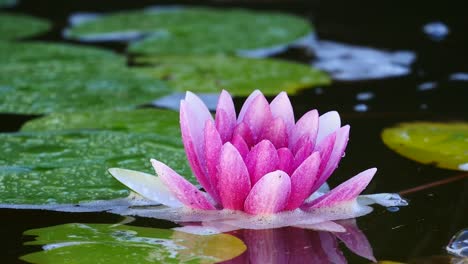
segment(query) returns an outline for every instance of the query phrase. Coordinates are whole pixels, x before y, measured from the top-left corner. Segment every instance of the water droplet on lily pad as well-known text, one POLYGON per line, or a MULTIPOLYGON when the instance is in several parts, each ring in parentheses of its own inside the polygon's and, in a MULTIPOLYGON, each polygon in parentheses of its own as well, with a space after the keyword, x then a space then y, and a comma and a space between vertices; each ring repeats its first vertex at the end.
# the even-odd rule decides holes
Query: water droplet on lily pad
POLYGON ((381 136, 384 143, 390 148, 403 156, 424 164, 435 164, 437 167, 456 170, 464 170, 468 160, 468 123, 446 123, 414 122, 412 123, 402 123, 394 127, 384 129, 381 136))

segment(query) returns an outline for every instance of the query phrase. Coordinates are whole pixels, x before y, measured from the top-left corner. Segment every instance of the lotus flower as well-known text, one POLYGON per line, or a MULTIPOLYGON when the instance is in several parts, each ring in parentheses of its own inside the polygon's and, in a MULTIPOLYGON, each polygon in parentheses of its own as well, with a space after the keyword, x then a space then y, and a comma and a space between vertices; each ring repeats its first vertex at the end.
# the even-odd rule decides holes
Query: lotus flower
MULTIPOLYGON (((387 206, 404 205, 405 202, 396 195, 382 194, 357 198, 369 183, 376 172, 375 168, 365 170, 327 193, 325 183, 336 168, 345 151, 349 134, 349 125, 341 126, 339 114, 334 111, 319 116, 318 110, 312 110, 304 114, 296 123, 292 106, 286 93, 282 92, 269 103, 260 91, 254 91, 247 99, 237 116, 232 98, 227 91, 223 91, 220 95, 214 120, 206 105, 194 94, 188 91, 180 106, 180 122, 183 142, 189 163, 193 172, 204 191, 200 190, 162 162, 152 159, 151 162, 158 177, 132 171, 114 168, 109 170, 114 177, 138 193, 149 199, 173 208, 183 207, 192 209, 191 213, 183 214, 183 210, 168 210, 173 213, 163 214, 154 213, 154 217, 163 218, 181 222, 199 220, 209 222, 223 218, 228 227, 217 227, 221 231, 232 230, 234 225, 239 228, 257 228, 258 220, 270 216, 268 221, 264 221, 260 228, 276 227, 288 225, 305 226, 334 220, 351 218, 369 213, 372 209, 366 205, 377 202, 387 206), (230 221, 234 219, 242 220, 242 223, 230 221)), ((152 215, 137 210, 127 214, 152 215)))

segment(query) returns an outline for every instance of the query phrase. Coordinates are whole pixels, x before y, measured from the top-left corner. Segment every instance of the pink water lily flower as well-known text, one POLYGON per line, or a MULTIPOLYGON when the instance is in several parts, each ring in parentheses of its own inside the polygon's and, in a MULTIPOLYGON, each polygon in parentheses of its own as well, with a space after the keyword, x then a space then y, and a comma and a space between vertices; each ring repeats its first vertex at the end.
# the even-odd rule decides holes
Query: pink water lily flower
MULTIPOLYGON (((226 90, 221 92, 214 119, 205 105, 195 94, 188 91, 180 106, 180 122, 183 142, 189 163, 193 172, 204 191, 199 189, 162 162, 152 159, 151 162, 158 177, 122 169, 110 169, 111 174, 120 181, 144 197, 172 208, 192 208, 191 214, 182 214, 183 210, 169 210, 164 214, 157 213, 153 216, 178 221, 188 221, 201 220, 207 222, 223 219, 224 226, 217 229, 224 231, 239 228, 255 228, 258 219, 265 219, 265 216, 278 216, 263 222, 265 228, 292 225, 304 227, 322 222, 351 218, 369 213, 372 209, 366 205, 376 202, 386 206, 404 205, 404 201, 394 194, 383 194, 358 197, 372 179, 376 171, 374 168, 363 171, 330 191, 326 190, 326 181, 337 167, 344 154, 349 135, 350 125, 341 126, 340 115, 334 111, 320 115, 316 109, 305 113, 296 123, 292 106, 286 93, 282 92, 269 103, 262 93, 257 90, 249 96, 237 116, 232 98, 226 90)), ((147 213, 132 211, 127 214, 149 215, 147 213)))

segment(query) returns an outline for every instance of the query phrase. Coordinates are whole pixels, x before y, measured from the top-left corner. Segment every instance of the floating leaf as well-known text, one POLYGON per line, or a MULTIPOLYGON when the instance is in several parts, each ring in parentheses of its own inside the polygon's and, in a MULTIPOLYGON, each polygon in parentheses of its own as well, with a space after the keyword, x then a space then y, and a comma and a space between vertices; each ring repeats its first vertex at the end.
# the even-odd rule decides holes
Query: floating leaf
POLYGON ((430 164, 434 163, 437 167, 464 171, 468 170, 468 123, 440 123, 418 122, 412 123, 404 123, 400 124, 396 127, 385 129, 382 134, 382 139, 387 146, 398 153, 410 159, 426 164, 430 164))
POLYGON ((54 113, 28 122, 22 127, 21 131, 40 131, 63 130, 71 130, 86 129, 97 130, 110 130, 137 133, 154 133, 171 136, 171 140, 180 140, 179 112, 157 109, 139 109, 130 111, 100 111, 98 115, 94 112, 62 113, 54 113))
POLYGON ((152 157, 163 160, 178 170, 190 180, 195 182, 186 163, 185 153, 179 139, 170 135, 156 134, 138 134, 104 131, 99 132, 45 132, 0 134, 0 198, 0 204, 55 204, 76 203, 95 200, 104 200, 127 197, 130 191, 115 180, 106 172, 109 167, 122 167, 143 170, 149 173, 153 173, 149 166, 148 160, 152 157))
POLYGON ((22 42, 18 43, 8 42, 0 42, 0 64, 24 62, 35 63, 43 61, 68 61, 91 62, 95 63, 99 62, 103 62, 124 65, 126 64, 126 58, 118 55, 112 51, 91 47, 67 44, 62 44, 47 42, 22 42))
POLYGON ((56 61, 32 63, 14 63, 0 64, 0 112, 30 114, 38 114, 56 112, 70 112, 88 110, 117 109, 130 109, 142 104, 150 102, 159 97, 170 93, 170 89, 163 83, 147 75, 114 63, 100 63, 84 62, 78 63, 56 61))
POLYGON ((313 31, 307 20, 295 16, 277 13, 255 12, 237 9, 228 10, 203 8, 159 8, 139 11, 129 11, 112 14, 85 21, 74 25, 66 33, 67 37, 87 41, 127 40, 148 37, 139 42, 133 42, 129 50, 133 52, 149 54, 195 54, 234 53, 240 50, 247 50, 274 47, 290 44, 313 31))
POLYGON ((141 58, 136 61, 140 63, 155 65, 151 67, 140 67, 140 71, 146 72, 158 78, 167 80, 168 84, 177 90, 182 91, 190 90, 197 92, 216 93, 223 89, 229 90, 233 95, 247 95, 256 89, 260 89, 264 94, 273 95, 281 91, 286 91, 291 94, 302 88, 318 85, 328 84, 330 81, 327 75, 306 65, 278 60, 270 59, 255 59, 231 57, 222 56, 164 56, 141 58))
POLYGON ((25 15, 14 14, 0 13, 0 40, 11 40, 29 37, 42 33, 46 31, 51 27, 50 23, 42 19, 37 18, 25 15))
POLYGON ((206 236, 199 236, 170 230, 120 225, 98 224, 66 224, 62 225, 30 230, 23 233, 26 235, 37 236, 34 241, 24 243, 28 245, 43 245, 43 251, 33 253, 20 257, 24 261, 41 264, 46 263, 96 263, 97 259, 101 263, 215 263, 231 259, 243 253, 246 249, 245 244, 236 237, 225 234, 206 236))

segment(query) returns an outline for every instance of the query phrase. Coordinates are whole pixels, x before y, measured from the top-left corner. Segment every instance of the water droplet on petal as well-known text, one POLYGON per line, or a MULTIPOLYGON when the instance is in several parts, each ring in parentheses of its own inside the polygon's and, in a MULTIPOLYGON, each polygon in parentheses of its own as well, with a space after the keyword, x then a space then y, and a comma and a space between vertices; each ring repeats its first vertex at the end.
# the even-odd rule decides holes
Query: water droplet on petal
POLYGON ((468 228, 465 228, 453 236, 446 248, 447 252, 453 255, 460 257, 468 257, 468 228))

